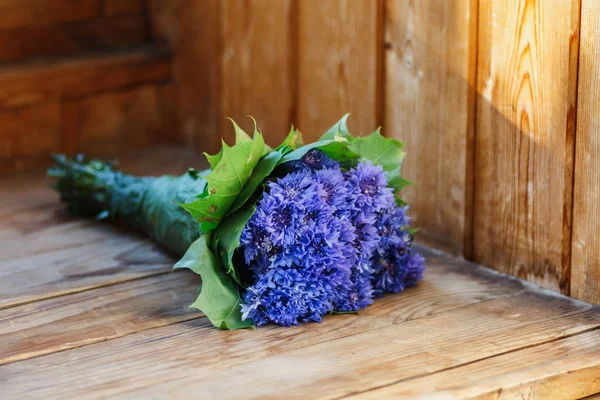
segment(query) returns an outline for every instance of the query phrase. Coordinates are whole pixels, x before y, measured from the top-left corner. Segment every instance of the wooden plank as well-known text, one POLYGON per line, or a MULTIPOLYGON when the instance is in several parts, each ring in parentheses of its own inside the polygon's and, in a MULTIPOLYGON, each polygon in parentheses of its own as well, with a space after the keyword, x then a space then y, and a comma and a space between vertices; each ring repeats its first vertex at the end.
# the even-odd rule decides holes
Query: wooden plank
POLYGON ((600 119, 599 115, 600 93, 600 17, 598 13, 600 2, 596 0, 582 0, 582 8, 579 83, 577 115, 577 129, 573 221, 572 265, 571 272, 571 296, 600 305, 600 238, 598 234, 600 227, 600 216, 598 200, 598 182, 600 182, 600 161, 598 157, 600 150, 600 119))
MULTIPOLYGON (((267 142, 273 146, 278 146, 288 133, 292 123, 295 96, 293 58, 294 47, 292 27, 294 26, 292 0, 286 0, 277 2, 228 0, 221 3, 223 23, 222 82, 222 115, 232 117, 246 132, 252 132, 254 128, 253 122, 247 116, 252 115, 265 135, 267 142)), ((230 136, 232 129, 230 122, 223 118, 221 128, 222 136, 230 136)))
POLYGON ((396 384, 349 397, 349 399, 368 399, 399 398, 422 399, 434 397, 448 399, 495 399, 542 399, 567 400, 579 398, 600 392, 600 330, 595 331, 495 357, 461 367, 396 384))
POLYGON ((538 293, 523 293, 516 296, 501 298, 411 321, 385 326, 374 326, 368 316, 378 308, 376 304, 359 315, 347 315, 328 318, 322 323, 287 329, 267 328, 250 331, 219 331, 211 328, 205 319, 167 326, 109 341, 2 366, 0 374, 4 379, 3 394, 8 397, 31 396, 147 397, 206 396, 251 398, 266 397, 305 398, 316 393, 322 398, 334 398, 390 384, 399 380, 431 373, 469 363, 499 354, 555 340, 561 337, 580 333, 600 327, 600 309, 562 297, 538 293), (352 322, 363 327, 362 334, 348 327, 352 322))
POLYGON ((166 127, 157 85, 147 85, 131 89, 94 96, 78 100, 64 102, 62 116, 64 127, 64 140, 67 153, 80 152, 92 155, 115 154, 120 148, 137 147, 146 147, 160 141, 166 127))
POLYGON ((186 145, 204 152, 215 153, 219 151, 221 147, 220 136, 216 135, 221 125, 220 105, 221 47, 221 33, 220 2, 216 0, 194 1, 174 2, 171 6, 176 8, 179 18, 171 39, 175 54, 174 65, 175 78, 179 87, 180 123, 186 145))
POLYGON ((385 60, 386 64, 384 132, 406 143, 407 156, 402 167, 403 175, 418 183, 403 192, 403 198, 410 204, 415 225, 420 227, 419 240, 457 254, 461 254, 469 221, 465 213, 467 209, 467 171, 470 167, 470 122, 474 118, 475 104, 470 88, 474 86, 476 67, 476 46, 477 2, 472 0, 422 1, 395 0, 386 2, 385 60))
POLYGON ((0 29, 9 29, 27 26, 34 26, 54 24, 62 22, 88 19, 97 16, 100 4, 100 0, 80 0, 76 1, 70 0, 0 0, 0 29))
POLYGON ((121 0, 104 0, 103 6, 105 15, 112 15, 132 13, 142 14, 145 8, 146 0, 129 0, 125 1, 121 0))
POLYGON ((43 154, 58 151, 60 144, 60 133, 61 129, 60 110, 59 104, 55 103, 51 103, 31 107, 0 111, 0 159, 14 159, 43 154))
POLYGON ((322 1, 318 0, 304 0, 298 2, 298 116, 298 127, 302 131, 307 142, 315 140, 344 114, 350 112, 349 129, 354 135, 372 133, 377 126, 377 97, 378 47, 382 44, 377 42, 378 36, 378 8, 381 2, 370 0, 358 0, 350 2, 343 0, 322 1))
MULTIPOLYGON (((195 318, 200 314, 188 311, 186 305, 195 300, 197 280, 193 278, 191 273, 163 275, 36 302, 0 311, 0 364, 11 362, 113 338, 173 322, 195 318)), ((384 325, 405 320, 411 320, 503 296, 512 295, 523 290, 520 283, 515 280, 500 286, 493 275, 476 267, 465 271, 463 263, 453 263, 446 260, 434 258, 428 274, 428 280, 416 290, 407 291, 398 302, 398 296, 388 296, 378 302, 377 319, 370 319, 373 326, 384 325)), ((362 324, 355 329, 362 331, 362 324)))
POLYGON ((47 218, 35 232, 24 231, 22 237, 3 239, 0 260, 2 264, 0 275, 3 285, 0 291, 0 309, 32 301, 81 291, 108 284, 112 284, 170 271, 175 260, 161 251, 153 244, 142 238, 127 234, 118 229, 93 221, 71 220, 63 216, 62 218, 47 218))
POLYGON ((11 30, 0 30, 0 61, 4 62, 37 57, 62 56, 71 55, 87 51, 105 50, 125 47, 146 42, 148 35, 147 19, 139 15, 88 20, 79 22, 37 27, 30 27, 11 30))
POLYGON ((4 68, 0 73, 0 107, 14 107, 43 102, 58 98, 69 98, 87 95, 97 92, 113 90, 124 87, 146 83, 166 81, 171 78, 170 59, 165 49, 154 47, 148 47, 118 55, 91 55, 82 59, 58 61, 50 63, 39 63, 26 66, 17 66, 4 68))
POLYGON ((477 132, 475 171, 474 260, 503 272, 529 280, 548 288, 568 294, 569 289, 574 121, 576 96, 579 2, 574 0, 542 2, 496 0, 482 3, 480 9, 478 84, 477 132))
POLYGON ((196 310, 186 307, 196 299, 196 288, 199 283, 199 276, 186 271, 182 273, 175 273, 148 278, 36 302, 0 311, 0 364, 4 364, 114 338, 156 327, 197 318, 202 315, 196 310))

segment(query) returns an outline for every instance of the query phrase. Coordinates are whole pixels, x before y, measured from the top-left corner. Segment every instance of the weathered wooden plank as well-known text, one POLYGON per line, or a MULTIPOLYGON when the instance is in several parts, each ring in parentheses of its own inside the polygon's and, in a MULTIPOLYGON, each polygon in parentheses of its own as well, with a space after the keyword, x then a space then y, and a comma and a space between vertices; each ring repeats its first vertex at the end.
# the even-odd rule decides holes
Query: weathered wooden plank
POLYGON ((429 375, 349 397, 349 399, 377 399, 388 398, 427 399, 427 398, 496 400, 501 399, 551 399, 560 400, 578 399, 600 391, 600 331, 596 330, 591 332, 483 360, 472 364, 429 375))
POLYGON ((60 139, 61 133, 60 106, 56 103, 50 103, 31 107, 0 111, 0 159, 15 159, 44 154, 58 150, 60 145, 60 139))
POLYGON ((471 89, 475 84, 476 60, 476 46, 477 2, 472 0, 426 1, 391 0, 386 2, 385 60, 386 64, 384 132, 406 143, 407 155, 402 167, 403 175, 418 183, 403 192, 402 196, 410 205, 415 224, 420 227, 419 239, 423 241, 456 254, 462 254, 466 231, 470 221, 464 213, 471 211, 467 207, 467 170, 472 168, 470 160, 470 122, 474 119, 475 103, 471 89))
MULTIPOLYGON (((113 338, 173 322, 198 317, 197 313, 185 312, 186 306, 195 300, 198 279, 193 279, 192 274, 172 274, 154 277, 36 302, 0 311, 0 364, 6 363, 113 338)), ((415 319, 471 304, 517 293, 523 289, 518 281, 509 281, 499 286, 495 276, 475 267, 471 270, 465 270, 463 263, 453 263, 447 260, 431 259, 432 265, 428 273, 428 280, 416 290, 407 291, 398 302, 398 296, 388 296, 377 303, 377 318, 370 321, 373 326, 384 325, 415 319)))
POLYGON ((173 68, 179 89, 180 123, 186 145, 204 152, 215 153, 221 149, 220 137, 214 133, 219 131, 221 124, 220 103, 221 83, 221 29, 220 2, 216 0, 205 0, 201 1, 175 1, 163 7, 176 10, 177 20, 176 27, 166 27, 175 55, 173 68))
POLYGON ((81 152, 92 155, 113 154, 122 148, 139 147, 146 147, 160 141, 165 128, 165 119, 157 85, 147 85, 121 91, 108 93, 63 103, 62 117, 64 128, 64 134, 65 150, 70 153, 81 152))
MULTIPOLYGON (((268 143, 275 146, 279 144, 287 134, 292 123, 295 99, 294 70, 294 48, 292 27, 294 26, 293 0, 285 0, 276 2, 228 0, 221 3, 223 23, 222 82, 222 115, 232 117, 246 132, 252 132, 254 128, 253 122, 246 116, 251 115, 258 121, 259 127, 263 132, 268 143)), ((221 136, 229 136, 232 129, 230 122, 223 119, 221 126, 221 136)))
POLYGON ((600 216, 598 196, 598 182, 600 182, 600 161, 597 156, 600 152, 600 61, 600 17, 598 13, 600 2, 596 0, 582 0, 579 82, 577 116, 577 128, 573 220, 572 264, 571 269, 571 296, 600 305, 600 234, 600 216))
POLYGON ((76 1, 70 0, 0 0, 0 29, 8 29, 26 26, 33 26, 55 24, 62 22, 87 19, 97 16, 100 4, 100 0, 80 0, 76 1))
POLYGON ((196 298, 196 288, 200 281, 197 275, 185 271, 181 273, 173 273, 100 288, 79 293, 36 302, 0 311, 0 364, 12 362, 114 338, 156 327, 197 318, 203 314, 188 307, 196 298))
POLYGON ((316 394, 323 398, 333 398, 390 384, 402 379, 428 374, 480 360, 498 354, 555 340, 561 337, 580 333, 600 327, 600 309, 562 297, 538 293, 524 293, 514 296, 501 298, 406 322, 376 327, 370 318, 377 309, 377 304, 358 316, 349 315, 327 318, 322 325, 313 324, 290 329, 266 328, 253 331, 224 332, 213 329, 205 319, 167 326, 109 341, 2 366, 4 396, 72 396, 85 395, 89 397, 206 396, 257 398, 271 397, 304 398, 316 394), (362 325, 362 333, 356 331, 362 325))
POLYGON ((370 0, 347 1, 343 0, 326 1, 314 0, 298 1, 298 106, 297 123, 307 142, 315 140, 344 114, 350 112, 349 130, 356 135, 372 133, 378 125, 377 116, 378 98, 377 79, 378 67, 377 57, 380 35, 378 35, 378 8, 382 2, 370 0))
POLYGON ((144 43, 147 39, 149 34, 146 19, 140 15, 111 17, 56 25, 23 28, 11 30, 0 30, 0 61, 4 62, 37 57, 62 56, 71 55, 87 51, 93 51, 113 49, 144 43))
POLYGON ((573 0, 543 2, 495 0, 481 3, 480 11, 478 86, 477 131, 475 170, 474 260, 512 275, 535 282, 547 288, 569 294, 569 285, 574 125, 577 71, 579 1, 573 0))
POLYGON ((0 73, 0 107, 14 107, 43 102, 58 98, 69 98, 82 96, 97 92, 106 91, 139 84, 165 81, 171 78, 170 63, 170 58, 164 48, 150 47, 115 55, 91 55, 82 59, 58 61, 51 63, 38 63, 25 66, 17 66, 4 68, 0 73))
POLYGON ((132 13, 136 13, 140 14, 144 11, 146 0, 129 0, 125 1, 121 0, 104 0, 103 6, 104 14, 109 15, 123 14, 132 13))
POLYGON ((23 237, 2 239, 0 262, 1 260, 0 278, 3 283, 0 293, 0 309, 36 300, 77 292, 95 287, 121 282, 170 271, 175 260, 141 237, 126 234, 118 229, 94 221, 70 220, 64 217, 62 224, 58 218, 46 219, 36 232, 24 232, 23 237))

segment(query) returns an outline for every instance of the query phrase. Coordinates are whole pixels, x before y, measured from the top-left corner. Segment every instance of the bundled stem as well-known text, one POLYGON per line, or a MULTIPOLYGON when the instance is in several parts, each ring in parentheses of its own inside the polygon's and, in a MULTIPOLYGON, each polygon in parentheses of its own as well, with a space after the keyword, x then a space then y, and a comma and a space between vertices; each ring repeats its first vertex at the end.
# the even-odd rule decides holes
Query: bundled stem
POLYGON ((77 155, 71 159, 63 155, 52 155, 55 165, 49 170, 48 175, 56 180, 54 187, 61 195, 61 200, 67 204, 68 210, 72 215, 87 217, 95 217, 99 219, 110 218, 125 226, 144 231, 160 244, 179 255, 183 255, 188 248, 200 235, 198 224, 192 216, 176 204, 183 203, 196 199, 203 193, 206 187, 206 182, 196 171, 192 170, 180 176, 140 177, 125 174, 115 169, 110 163, 77 155))

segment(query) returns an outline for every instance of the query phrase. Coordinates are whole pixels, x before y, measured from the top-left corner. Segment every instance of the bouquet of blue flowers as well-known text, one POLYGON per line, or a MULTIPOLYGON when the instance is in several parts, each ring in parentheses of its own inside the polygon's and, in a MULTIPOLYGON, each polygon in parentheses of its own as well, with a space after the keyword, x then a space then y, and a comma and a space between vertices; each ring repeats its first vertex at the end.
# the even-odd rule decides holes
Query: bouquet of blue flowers
POLYGON ((224 143, 220 153, 206 156, 211 168, 205 171, 190 170, 182 176, 140 177, 123 174, 105 162, 78 155, 71 159, 61 155, 53 156, 55 164, 47 173, 55 179, 55 187, 73 215, 112 219, 130 227, 145 231, 160 244, 182 257, 174 268, 187 268, 202 276, 202 286, 198 299, 191 306, 200 309, 217 328, 228 329, 246 328, 271 323, 288 326, 321 319, 327 314, 355 312, 366 307, 385 293, 402 291, 422 278, 425 259, 412 249, 413 234, 407 214, 408 207, 398 196, 401 189, 411 183, 400 176, 400 165, 404 155, 401 142, 382 136, 378 130, 367 137, 352 137, 346 126, 347 114, 316 142, 303 146, 301 133, 293 128, 283 143, 274 150, 265 144, 261 133, 256 128, 252 138, 233 122, 237 143, 231 147, 224 143))

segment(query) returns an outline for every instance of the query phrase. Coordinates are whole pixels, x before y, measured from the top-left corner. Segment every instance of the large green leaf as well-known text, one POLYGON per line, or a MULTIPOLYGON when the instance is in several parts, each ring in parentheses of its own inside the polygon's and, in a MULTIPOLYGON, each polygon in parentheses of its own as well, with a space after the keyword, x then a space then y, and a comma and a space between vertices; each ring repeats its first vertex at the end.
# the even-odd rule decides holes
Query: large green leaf
POLYGON ((240 245, 240 237, 242 232, 248 221, 252 216, 256 210, 255 206, 250 205, 225 218, 215 231, 213 240, 215 243, 213 248, 217 248, 217 253, 223 267, 227 272, 237 283, 241 285, 240 276, 233 263, 233 256, 235 251, 240 245))
POLYGON ((354 139, 352 135, 349 132, 347 126, 347 120, 350 115, 349 113, 343 116, 340 120, 329 129, 320 137, 319 141, 326 140, 331 140, 337 137, 343 137, 350 141, 354 139))
POLYGON ((353 140, 349 147, 352 150, 357 153, 362 157, 376 164, 381 165, 385 172, 389 172, 399 168, 406 153, 402 150, 403 144, 397 140, 383 137, 378 128, 375 132, 365 137, 359 137, 353 140))
POLYGON ((413 183, 403 178, 400 174, 400 167, 406 152, 402 151, 403 144, 395 139, 387 138, 382 136, 378 128, 374 133, 365 137, 359 137, 353 140, 349 148, 358 154, 363 158, 382 166, 383 170, 387 172, 388 182, 389 186, 393 188, 396 195, 401 189, 413 183))
POLYGON ((181 260, 173 268, 187 268, 200 275, 202 279, 202 286, 200 294, 197 299, 191 306, 203 312, 215 327, 222 329, 234 329, 254 327, 251 320, 242 320, 241 309, 241 299, 237 285, 224 271, 217 258, 209 248, 210 234, 202 236, 191 245, 181 260))
POLYGON ((242 207, 253 195, 256 190, 272 172, 279 163, 284 154, 285 148, 273 151, 262 158, 256 167, 253 171, 251 176, 246 183, 230 209, 229 214, 233 213, 242 207))
POLYGON ((254 169, 259 162, 265 150, 263 135, 256 131, 252 140, 237 124, 233 123, 236 134, 236 144, 231 147, 224 142, 220 159, 215 156, 209 162, 217 162, 209 174, 205 176, 207 187, 204 193, 195 201, 180 205, 185 209, 199 222, 201 231, 206 233, 215 229, 234 203, 246 183, 250 178, 254 169))
POLYGON ((295 129, 293 125, 292 125, 291 129, 288 135, 284 141, 275 150, 281 150, 279 149, 287 148, 291 150, 297 149, 303 145, 303 138, 301 133, 299 130, 295 129))
POLYGON ((350 142, 346 139, 338 136, 337 138, 329 140, 321 140, 301 147, 285 155, 279 164, 300 159, 310 150, 315 148, 319 149, 332 158, 347 166, 354 165, 360 159, 360 155, 349 149, 350 142))

